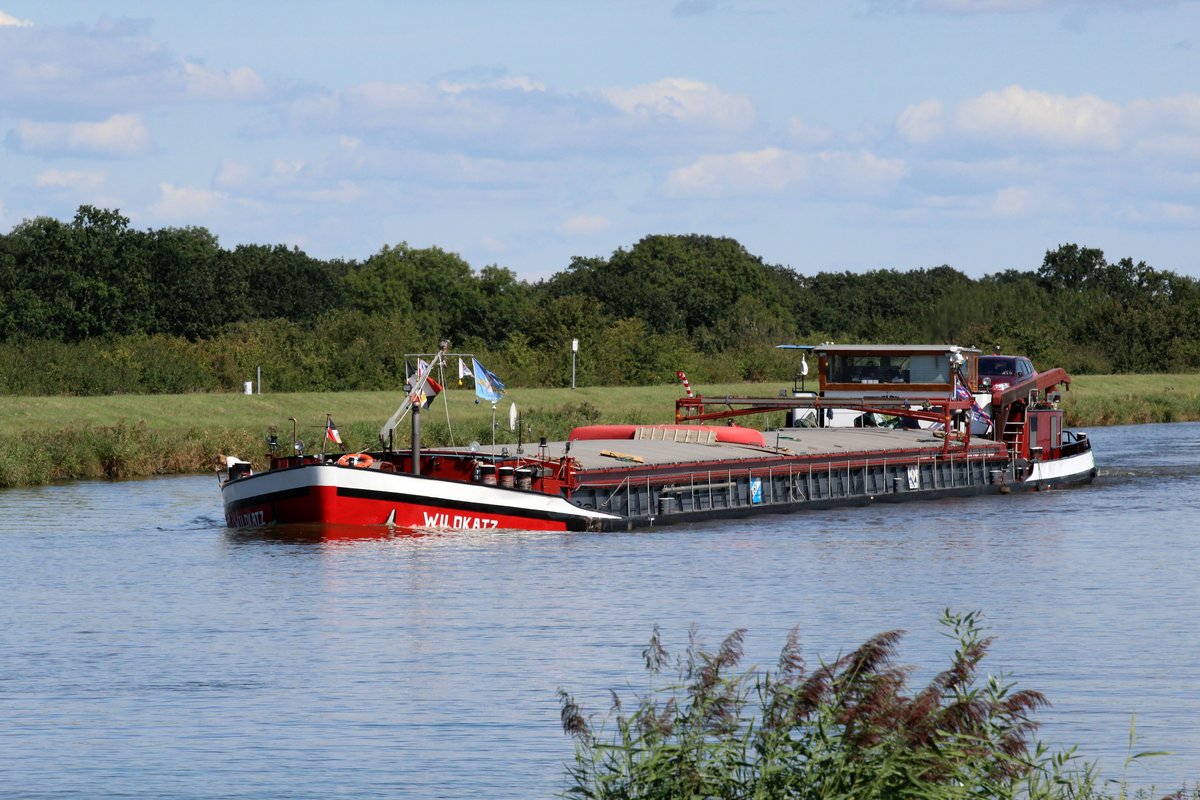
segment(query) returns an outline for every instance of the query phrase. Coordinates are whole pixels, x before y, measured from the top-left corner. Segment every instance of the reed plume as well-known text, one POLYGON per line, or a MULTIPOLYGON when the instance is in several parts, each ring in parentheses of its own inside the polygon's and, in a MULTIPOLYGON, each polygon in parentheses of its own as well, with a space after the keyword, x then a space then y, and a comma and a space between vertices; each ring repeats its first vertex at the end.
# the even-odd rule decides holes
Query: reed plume
POLYGON ((983 635, 979 613, 955 614, 947 610, 941 620, 956 645, 949 666, 916 692, 907 688, 912 669, 895 663, 903 632, 894 630, 876 635, 848 654, 810 671, 801 655, 798 630, 793 627, 779 656, 777 672, 740 671, 746 630, 734 630, 713 653, 702 647, 695 625, 689 629, 687 650, 676 662, 676 675, 664 685, 657 685, 670 658, 657 625, 642 655, 652 684, 629 715, 616 692, 609 720, 616 728, 593 731, 573 699, 560 689, 563 728, 576 741, 576 761, 567 767, 572 796, 595 798, 758 797, 948 798, 1027 797, 1033 799, 1097 797, 1094 768, 1077 763, 1073 751, 1053 752, 1035 738, 1037 726, 1031 715, 1049 703, 1039 691, 1015 689, 1005 676, 980 676, 979 670, 993 639, 983 635))

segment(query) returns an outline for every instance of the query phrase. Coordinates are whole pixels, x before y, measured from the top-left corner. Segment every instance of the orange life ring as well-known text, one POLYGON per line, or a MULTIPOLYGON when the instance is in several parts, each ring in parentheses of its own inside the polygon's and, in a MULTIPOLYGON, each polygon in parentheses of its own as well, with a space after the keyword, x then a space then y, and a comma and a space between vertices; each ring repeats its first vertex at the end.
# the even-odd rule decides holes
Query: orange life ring
POLYGON ((365 453, 349 453, 340 457, 336 463, 340 466, 352 466, 360 468, 369 468, 374 462, 373 457, 365 453))

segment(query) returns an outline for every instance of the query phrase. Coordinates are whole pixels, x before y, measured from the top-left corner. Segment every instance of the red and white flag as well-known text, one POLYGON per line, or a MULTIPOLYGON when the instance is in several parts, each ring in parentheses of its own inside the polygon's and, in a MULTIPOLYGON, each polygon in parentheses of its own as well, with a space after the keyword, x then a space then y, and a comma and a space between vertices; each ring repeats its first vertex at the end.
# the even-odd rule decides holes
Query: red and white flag
POLYGON ((414 395, 413 402, 418 404, 423 408, 429 408, 436 397, 444 388, 431 376, 432 366, 422 359, 418 359, 417 382, 424 376, 424 384, 420 391, 414 395))

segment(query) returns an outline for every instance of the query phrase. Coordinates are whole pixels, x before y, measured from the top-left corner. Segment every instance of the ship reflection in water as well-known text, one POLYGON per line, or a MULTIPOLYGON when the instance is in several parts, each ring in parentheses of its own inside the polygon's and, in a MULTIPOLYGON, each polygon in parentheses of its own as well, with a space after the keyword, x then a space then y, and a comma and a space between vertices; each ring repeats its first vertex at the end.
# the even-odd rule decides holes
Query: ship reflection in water
POLYGON ((419 539, 441 535, 428 529, 408 528, 380 525, 375 526, 328 523, 298 523, 285 525, 269 525, 256 528, 228 528, 225 535, 230 542, 242 544, 261 542, 275 542, 295 544, 316 544, 334 542, 383 541, 399 539, 408 540, 419 539))

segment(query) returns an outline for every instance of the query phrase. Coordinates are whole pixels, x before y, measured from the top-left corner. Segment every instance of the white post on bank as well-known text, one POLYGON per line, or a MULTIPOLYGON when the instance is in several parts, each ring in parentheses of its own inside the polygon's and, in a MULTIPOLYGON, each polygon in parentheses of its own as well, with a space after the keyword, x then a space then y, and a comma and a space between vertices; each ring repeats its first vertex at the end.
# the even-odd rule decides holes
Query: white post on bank
POLYGON ((571 388, 573 391, 576 387, 576 356, 578 351, 579 343, 578 338, 572 338, 572 361, 571 384, 571 388))

